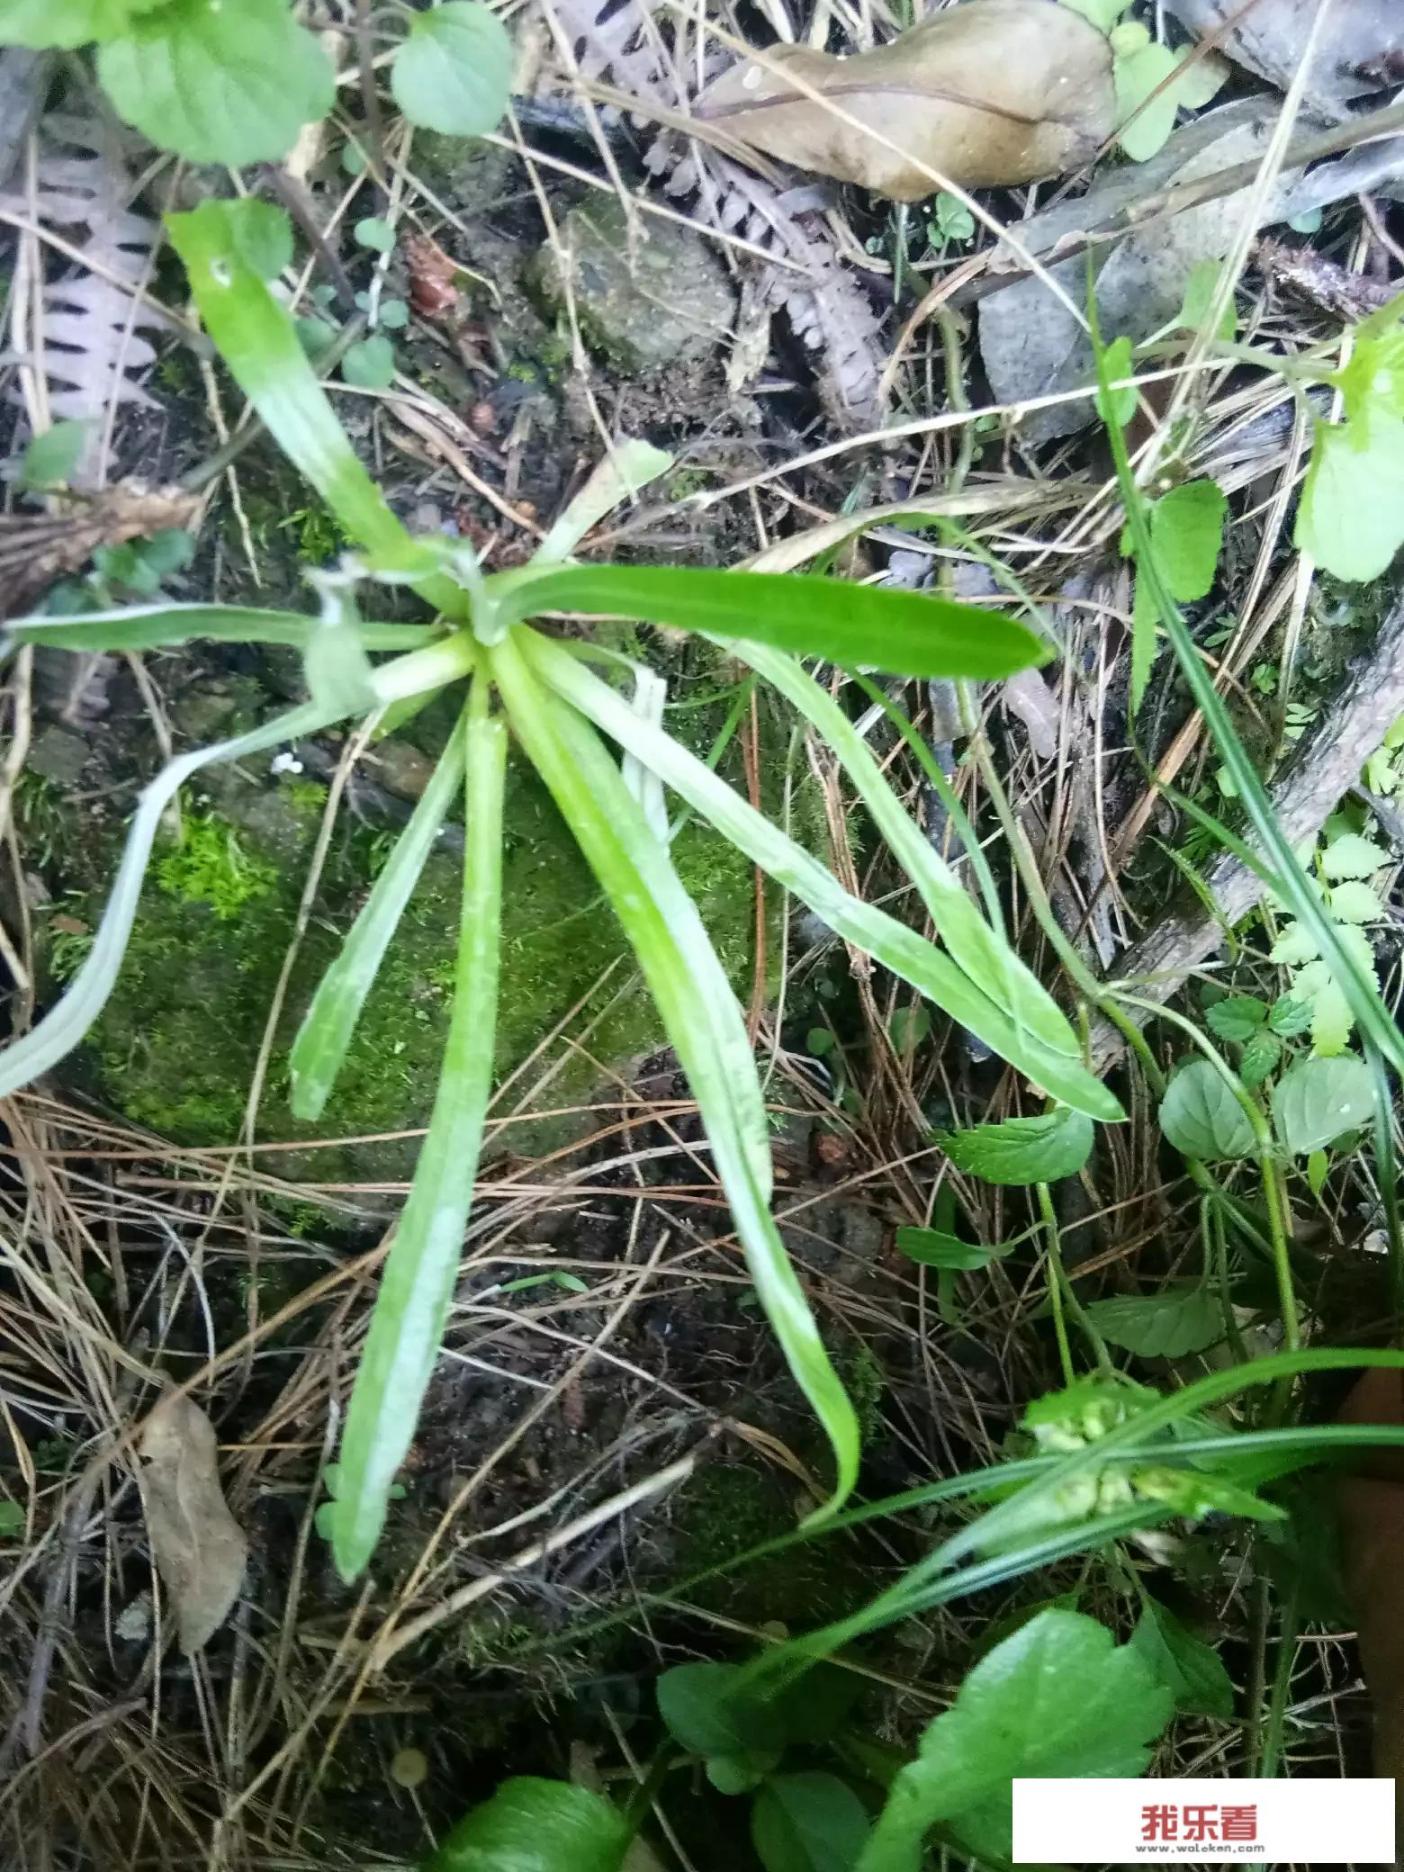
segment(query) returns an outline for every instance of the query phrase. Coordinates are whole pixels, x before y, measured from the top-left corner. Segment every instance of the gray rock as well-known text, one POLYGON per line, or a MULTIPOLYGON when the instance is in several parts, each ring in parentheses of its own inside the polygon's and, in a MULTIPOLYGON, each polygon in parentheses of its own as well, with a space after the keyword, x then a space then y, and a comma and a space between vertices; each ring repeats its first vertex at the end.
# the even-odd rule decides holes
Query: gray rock
POLYGON ((573 209, 560 226, 558 243, 544 245, 533 266, 533 284, 552 315, 565 309, 568 286, 584 340, 615 367, 637 373, 707 357, 726 340, 735 313, 737 296, 725 269, 708 242, 690 230, 653 218, 642 218, 632 235, 622 203, 603 194, 573 209))
POLYGON ((41 731, 30 750, 27 764, 29 769, 60 787, 70 788, 76 785, 89 757, 89 748, 82 736, 52 724, 41 731))

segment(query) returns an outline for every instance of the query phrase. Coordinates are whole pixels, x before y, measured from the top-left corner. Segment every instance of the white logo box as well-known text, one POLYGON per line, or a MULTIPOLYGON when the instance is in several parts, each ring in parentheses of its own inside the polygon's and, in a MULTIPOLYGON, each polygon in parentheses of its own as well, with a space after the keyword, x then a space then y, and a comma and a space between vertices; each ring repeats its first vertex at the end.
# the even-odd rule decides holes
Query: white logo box
POLYGON ((1392 1780, 1058 1779, 1017 1779, 1013 1786, 1013 1860, 1015 1864, 1136 1865, 1154 1861, 1228 1863, 1254 1861, 1267 1866, 1393 1865, 1395 1861, 1395 1784, 1392 1780))

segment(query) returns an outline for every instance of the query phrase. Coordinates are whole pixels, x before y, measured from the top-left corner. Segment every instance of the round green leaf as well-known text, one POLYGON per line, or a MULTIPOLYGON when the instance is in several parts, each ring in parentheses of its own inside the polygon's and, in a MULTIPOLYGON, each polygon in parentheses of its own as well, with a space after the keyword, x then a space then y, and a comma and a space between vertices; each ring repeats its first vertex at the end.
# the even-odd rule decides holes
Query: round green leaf
POLYGON ((1309 1058, 1290 1069, 1276 1085, 1271 1098, 1275 1130, 1285 1149, 1293 1156, 1305 1156, 1330 1144, 1345 1133, 1369 1124, 1374 1112, 1373 1081, 1367 1064, 1352 1055, 1309 1058))
POLYGON ((98 78, 119 115, 157 145, 197 162, 239 165, 279 159, 292 147, 303 125, 330 112, 336 87, 331 64, 316 37, 297 24, 284 0, 172 0, 169 4, 131 19, 126 33, 100 46, 97 57, 98 78))
POLYGON ((698 1662, 679 1665, 661 1674, 656 1689, 659 1712, 672 1738, 690 1753, 704 1756, 744 1757, 783 1745, 784 1738, 773 1709, 753 1696, 736 1693, 741 1671, 737 1666, 716 1662, 698 1662))
POLYGON ((391 72, 392 93, 404 116, 415 125, 449 135, 480 136, 492 131, 503 116, 510 97, 515 55, 512 40, 496 14, 477 0, 447 0, 446 4, 414 15, 409 36, 395 57, 391 72))
POLYGON ((1178 60, 1167 47, 1150 42, 1115 59, 1114 78, 1118 118, 1125 126, 1118 137, 1122 148, 1133 161, 1145 162, 1163 146, 1172 131, 1179 102, 1174 85, 1164 84, 1178 70, 1178 60))
POLYGON ((1210 1062, 1198 1059, 1181 1068, 1171 1081, 1160 1107, 1160 1126, 1167 1140, 1186 1156, 1207 1160, 1240 1158, 1252 1154, 1255 1141, 1252 1125, 1234 1093, 1210 1062))
POLYGON ((488 1801, 474 1809, 455 1827, 424 1866, 421 1872, 566 1872, 620 1872, 632 1833, 621 1814, 602 1796, 574 1784, 535 1777, 515 1777, 504 1782, 488 1801))
POLYGON ((763 1872, 854 1872, 869 1835, 869 1819, 861 1801, 848 1785, 832 1774, 817 1771, 775 1776, 759 1791, 752 1810, 752 1838, 763 1872))
POLYGON ((382 217, 366 217, 357 222, 353 230, 353 236, 358 245, 382 253, 389 253, 394 247, 396 238, 394 227, 382 217))
POLYGON ((19 485, 27 491, 66 485, 76 468, 91 426, 86 420, 66 419, 55 423, 31 440, 25 450, 18 479, 19 485))
POLYGON ((129 14, 136 9, 125 0, 6 0, 0 11, 0 42, 37 50, 53 48, 72 49, 88 42, 112 37, 125 29, 129 14))
POLYGON ((387 389, 393 382, 396 366, 394 349, 390 341, 382 336, 374 335, 349 347, 341 362, 342 377, 347 384, 363 389, 387 389))

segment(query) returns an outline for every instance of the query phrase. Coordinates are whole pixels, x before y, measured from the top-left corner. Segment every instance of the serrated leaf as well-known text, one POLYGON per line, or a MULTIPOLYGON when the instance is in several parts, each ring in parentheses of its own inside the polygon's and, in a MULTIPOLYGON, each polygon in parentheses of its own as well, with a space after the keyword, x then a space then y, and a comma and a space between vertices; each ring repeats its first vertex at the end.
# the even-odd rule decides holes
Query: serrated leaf
POLYGON ((1008 1251, 1002 1247, 988 1247, 963 1241, 954 1235, 938 1229, 919 1227, 902 1227, 896 1231, 896 1247, 908 1259, 920 1265, 958 1271, 974 1271, 986 1267, 990 1261, 1008 1251))
POLYGON ((1222 542, 1228 503, 1223 492, 1213 480, 1201 479, 1176 487, 1159 500, 1151 511, 1151 534, 1158 564, 1170 595, 1179 602, 1193 602, 1207 595, 1213 586, 1222 542))
POLYGON ((286 0, 238 0, 238 4, 211 5, 211 0, 168 0, 168 4, 130 19, 126 33, 99 46, 97 75, 119 115, 157 145, 197 162, 236 166, 279 159, 293 146, 304 124, 329 113, 336 93, 333 68, 318 39, 295 21, 286 0))
POLYGON ((1193 1634, 1169 1609, 1149 1597, 1128 1642, 1128 1648, 1144 1659, 1156 1677, 1171 1693, 1178 1712, 1230 1720, 1234 1712, 1234 1686, 1218 1653, 1193 1634))
POLYGON ((634 1833, 622 1814, 604 1797, 586 1788, 566 1782, 533 1777, 512 1777, 501 1784, 489 1800, 474 1808, 447 1836, 422 1867, 420 1872, 567 1872, 621 1872, 634 1833))
POLYGON ((1378 893, 1363 879, 1349 879, 1336 885, 1329 891, 1328 902, 1329 913, 1335 921, 1359 925, 1378 921, 1385 915, 1378 893))
POLYGON ((1013 1119, 938 1136, 938 1143, 957 1167, 995 1185, 1016 1186, 1052 1181, 1077 1173, 1088 1160, 1094 1139, 1091 1119, 1064 1106, 1036 1117, 1013 1119))
POLYGON ((1321 862, 1324 875, 1333 882, 1367 879, 1390 862, 1390 853, 1379 845, 1357 833, 1343 833, 1329 841, 1323 849, 1321 862))
POLYGON ((1229 1160, 1252 1155, 1255 1143, 1252 1125, 1233 1091, 1208 1060, 1195 1060, 1182 1067, 1171 1080, 1160 1106, 1160 1126, 1167 1140, 1186 1156, 1207 1161, 1229 1160))
POLYGON ((1374 1115, 1373 1079, 1365 1062, 1353 1056, 1308 1059, 1293 1066, 1274 1087, 1271 1100, 1274 1128, 1285 1149, 1294 1156, 1305 1156, 1328 1145, 1347 1132, 1366 1126, 1374 1115))
POLYGON ((1012 1781, 1017 1777, 1138 1776, 1149 1762, 1148 1746, 1169 1719, 1173 1699, 1144 1659, 1092 1619, 1071 1611, 1045 1610, 992 1649, 965 1677, 953 1706, 930 1724, 921 1739, 918 1758, 897 1773, 858 1872, 919 1872, 925 1836, 939 1823, 965 1851, 986 1863, 1008 1863, 1012 1857, 1012 1781))
POLYGON ((1177 1358, 1202 1350, 1224 1338, 1223 1314, 1215 1292, 1197 1283, 1189 1288, 1170 1288, 1154 1294, 1111 1297, 1089 1303, 1086 1310, 1100 1334, 1112 1344, 1143 1357, 1177 1358))
POLYGON ((850 1786, 831 1773, 815 1771, 773 1776, 759 1792, 751 1812, 751 1837, 763 1872, 854 1872, 870 1832, 868 1813, 850 1786))
POLYGON ((1212 1032, 1226 1041, 1241 1043, 1247 1042, 1264 1024, 1268 1015, 1267 1005, 1255 996, 1229 995, 1210 1006, 1206 1012, 1206 1021, 1212 1032))
POLYGON ((391 341, 381 335, 373 335, 350 346, 341 360, 341 374, 346 383, 358 388, 378 390, 388 389, 393 382, 396 370, 396 355, 391 341))
POLYGON ((1370 581, 1385 573, 1404 539, 1404 421, 1386 410, 1367 410, 1341 424, 1315 423, 1312 455, 1303 486, 1294 536, 1296 545, 1332 575, 1347 581, 1370 581))
POLYGON ((391 71, 391 90, 404 116, 413 124, 452 136, 482 136, 495 129, 509 103, 515 58, 511 37, 495 13, 475 0, 447 0, 446 4, 412 15, 409 36, 396 54, 391 71))
POLYGON ((1270 1011, 1268 1024, 1273 1033, 1286 1037, 1297 1035, 1308 1030, 1310 1023, 1310 1003, 1288 992, 1274 1002, 1270 1011))
POLYGON ((1317 958, 1319 954, 1319 945, 1313 933, 1303 923, 1290 923, 1283 927, 1270 952, 1270 958, 1273 962, 1289 967, 1301 966, 1317 958))
POLYGON ((1398 328, 1367 336, 1368 326, 1362 333, 1349 362, 1336 376, 1348 416, 1376 408, 1404 418, 1404 329, 1398 328))
POLYGON ((1239 1077, 1243 1085, 1250 1090, 1260 1085, 1279 1063, 1283 1051, 1281 1039, 1272 1031, 1264 1029, 1256 1033, 1245 1045, 1238 1067, 1239 1077))

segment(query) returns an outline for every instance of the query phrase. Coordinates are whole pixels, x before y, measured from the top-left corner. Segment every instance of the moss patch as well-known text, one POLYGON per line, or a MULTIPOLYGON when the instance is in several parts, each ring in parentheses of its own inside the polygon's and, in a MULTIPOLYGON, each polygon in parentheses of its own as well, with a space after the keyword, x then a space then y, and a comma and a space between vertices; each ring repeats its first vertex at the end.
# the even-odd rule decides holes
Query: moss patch
MULTIPOLYGON (((181 839, 159 848, 115 994, 90 1039, 84 1062, 92 1086, 135 1120, 178 1142, 224 1144, 238 1136, 268 1014, 287 952, 325 799, 321 787, 214 769, 207 798, 186 815, 181 839)), ((261 1102, 258 1135, 264 1141, 338 1140, 333 1146, 277 1159, 280 1173, 331 1181, 406 1177, 413 1163, 414 1142, 362 1145, 339 1140, 422 1127, 431 1109, 448 1019, 461 891, 461 860, 448 849, 431 856, 368 999, 333 1099, 316 1125, 295 1121, 287 1105, 287 1050, 316 984, 361 905, 388 844, 386 829, 349 821, 337 831, 316 906, 292 974, 261 1102)), ((598 1063, 623 1072, 664 1038, 620 929, 542 784, 525 764, 514 760, 509 780, 504 860, 504 949, 497 1047, 499 1078, 513 1071, 578 1004, 586 1003, 570 1031, 589 1030, 580 1051, 568 1051, 542 1097, 546 1111, 581 1103, 599 1086, 598 1063)), ((674 842, 675 861, 741 997, 748 996, 753 958, 754 872, 743 855, 695 821, 674 842)), ((696 686, 696 704, 669 718, 673 730, 701 749, 714 738, 733 698, 710 667, 696 686)), ((499 1149, 533 1153, 569 1139, 583 1120, 567 1118, 507 1125, 495 1140, 499 1149)), ((505 1116, 529 1088, 533 1067, 502 1104, 505 1116)), ((86 911, 95 923, 101 900, 94 892, 86 911)))

